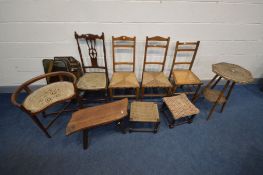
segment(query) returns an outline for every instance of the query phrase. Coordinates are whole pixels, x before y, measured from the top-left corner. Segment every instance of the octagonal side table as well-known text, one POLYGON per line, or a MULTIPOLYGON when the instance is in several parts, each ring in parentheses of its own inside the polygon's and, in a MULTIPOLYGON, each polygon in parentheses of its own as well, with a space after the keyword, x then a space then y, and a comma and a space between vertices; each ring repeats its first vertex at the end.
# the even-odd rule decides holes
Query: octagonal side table
POLYGON ((212 70, 215 74, 215 75, 211 81, 207 84, 203 90, 193 101, 194 103, 200 95, 203 94, 205 98, 206 99, 210 102, 214 104, 213 105, 208 115, 207 121, 211 118, 212 113, 214 112, 215 108, 218 104, 222 105, 220 112, 223 112, 225 106, 227 102, 236 83, 245 84, 249 83, 253 81, 253 78, 251 72, 240 66, 235 64, 225 63, 227 62, 220 62, 222 63, 213 64, 212 66, 212 70), (226 82, 222 90, 214 90, 214 88, 222 78, 226 80, 226 82))

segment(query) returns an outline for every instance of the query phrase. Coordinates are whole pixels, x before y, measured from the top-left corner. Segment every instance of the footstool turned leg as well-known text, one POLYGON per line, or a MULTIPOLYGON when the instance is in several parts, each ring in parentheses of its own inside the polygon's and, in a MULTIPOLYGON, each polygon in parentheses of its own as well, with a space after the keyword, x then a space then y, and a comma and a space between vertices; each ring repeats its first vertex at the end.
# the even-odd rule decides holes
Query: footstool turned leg
POLYGON ((129 122, 129 133, 131 133, 135 127, 135 123, 133 122, 129 122))
POLYGON ((195 115, 191 115, 193 116, 188 117, 188 124, 191 124, 192 123, 194 118, 195 118, 195 115))
POLYGON ((157 133, 159 128, 160 122, 156 122, 155 124, 154 122, 154 131, 152 132, 157 133))
POLYGON ((88 130, 83 130, 83 148, 84 150, 88 148, 88 130))
POLYGON ((174 128, 175 120, 173 118, 172 120, 169 124, 169 128, 172 129, 170 128, 174 128))

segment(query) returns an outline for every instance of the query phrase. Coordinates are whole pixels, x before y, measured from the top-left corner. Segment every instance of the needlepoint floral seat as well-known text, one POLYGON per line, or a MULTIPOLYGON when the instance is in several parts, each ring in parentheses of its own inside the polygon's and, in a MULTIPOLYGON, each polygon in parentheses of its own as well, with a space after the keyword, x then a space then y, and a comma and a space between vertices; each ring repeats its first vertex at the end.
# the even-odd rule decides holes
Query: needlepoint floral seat
POLYGON ((26 98, 23 103, 23 106, 29 111, 33 113, 35 113, 39 112, 43 110, 49 106, 57 102, 61 101, 65 99, 68 99, 74 96, 75 94, 74 87, 72 83, 70 82, 54 82, 56 83, 52 83, 45 86, 36 90, 26 97, 26 98))
POLYGON ((106 87, 106 74, 103 72, 93 72, 89 73, 85 73, 82 77, 81 76, 77 83, 77 88, 81 90, 98 90, 105 89, 106 87))

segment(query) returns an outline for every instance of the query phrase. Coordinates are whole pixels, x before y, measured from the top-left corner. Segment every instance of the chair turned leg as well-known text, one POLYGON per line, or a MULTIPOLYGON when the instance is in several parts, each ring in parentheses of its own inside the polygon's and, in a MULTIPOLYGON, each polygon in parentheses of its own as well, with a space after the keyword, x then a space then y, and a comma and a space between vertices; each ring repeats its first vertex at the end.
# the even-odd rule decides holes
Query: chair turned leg
POLYGON ((38 116, 31 116, 32 119, 37 125, 45 134, 48 138, 52 138, 51 137, 47 130, 39 120, 37 117, 38 116))
POLYGON ((169 124, 169 128, 172 129, 170 128, 174 128, 175 120, 173 118, 172 120, 169 124))
POLYGON ((172 94, 176 93, 177 85, 174 85, 172 88, 172 94))
POLYGON ((83 102, 82 98, 78 93, 77 98, 78 104, 78 108, 81 109, 83 108, 83 102))
POLYGON ((84 150, 88 148, 88 130, 83 130, 83 148, 84 150))
POLYGON ((145 98, 144 97, 144 93, 145 89, 143 86, 141 89, 141 99, 145 98))
POLYGON ((109 94, 110 100, 113 100, 113 89, 111 88, 109 88, 109 94))
POLYGON ((167 89, 167 96, 172 96, 173 93, 172 88, 173 87, 167 89))
POLYGON ((192 100, 190 101, 195 102, 198 95, 198 93, 201 87, 201 84, 197 86, 195 93, 193 96, 192 100))
POLYGON ((139 100, 139 88, 137 88, 135 89, 136 93, 135 91, 136 95, 136 100, 139 100))

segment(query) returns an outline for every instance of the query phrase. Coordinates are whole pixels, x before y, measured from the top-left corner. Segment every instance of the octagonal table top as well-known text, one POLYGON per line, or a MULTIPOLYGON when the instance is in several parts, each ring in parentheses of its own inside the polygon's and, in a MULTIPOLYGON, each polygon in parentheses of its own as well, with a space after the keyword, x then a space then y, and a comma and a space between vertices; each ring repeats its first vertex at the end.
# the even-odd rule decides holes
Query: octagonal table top
POLYGON ((233 82, 244 84, 249 83, 253 81, 253 78, 251 72, 242 67, 238 65, 224 62, 220 62, 222 63, 213 64, 212 67, 212 71, 218 75, 228 80, 235 81, 233 82))

